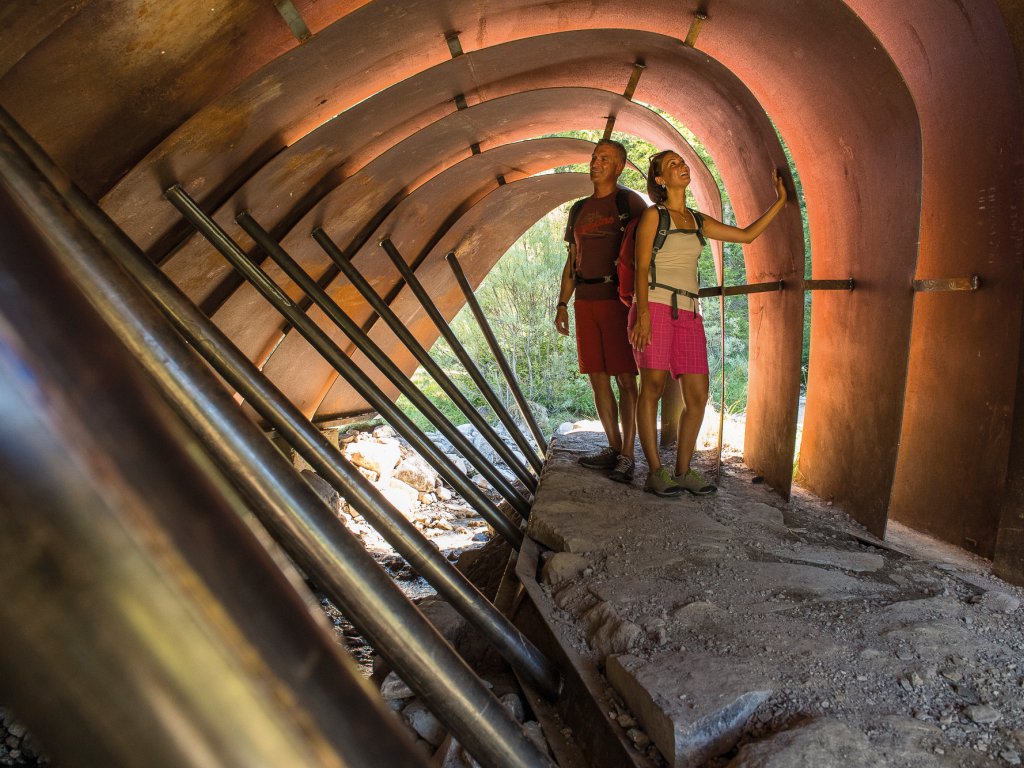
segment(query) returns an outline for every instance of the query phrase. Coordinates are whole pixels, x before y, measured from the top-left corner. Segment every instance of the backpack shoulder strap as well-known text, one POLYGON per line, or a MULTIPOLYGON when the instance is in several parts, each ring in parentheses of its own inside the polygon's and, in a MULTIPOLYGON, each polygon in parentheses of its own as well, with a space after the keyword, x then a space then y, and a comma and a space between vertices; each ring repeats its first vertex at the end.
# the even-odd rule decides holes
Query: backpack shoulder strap
POLYGON ((704 234, 704 216, 697 210, 688 208, 688 209, 693 217, 697 226, 697 236, 701 244, 702 248, 707 244, 704 234))
POLYGON ((588 198, 582 198, 574 202, 569 211, 568 218, 568 229, 571 233, 575 225, 575 222, 582 207, 588 198))
POLYGON ((618 215, 621 228, 624 229, 626 225, 632 217, 630 205, 630 190, 618 185, 616 195, 616 204, 618 211, 618 215))
POLYGON ((653 243, 652 262, 654 257, 664 244, 671 226, 671 219, 667 208, 660 204, 656 205, 659 217, 658 226, 653 243))

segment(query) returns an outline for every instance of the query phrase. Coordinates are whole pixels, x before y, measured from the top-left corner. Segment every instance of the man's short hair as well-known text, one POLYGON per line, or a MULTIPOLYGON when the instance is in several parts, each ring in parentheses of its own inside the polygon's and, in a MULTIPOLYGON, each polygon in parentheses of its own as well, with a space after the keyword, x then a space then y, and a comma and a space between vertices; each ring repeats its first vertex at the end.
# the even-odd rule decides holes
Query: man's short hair
POLYGON ((602 138, 596 142, 595 149, 603 145, 612 147, 618 152, 621 162, 625 166, 628 161, 627 152, 623 144, 612 139, 602 138))

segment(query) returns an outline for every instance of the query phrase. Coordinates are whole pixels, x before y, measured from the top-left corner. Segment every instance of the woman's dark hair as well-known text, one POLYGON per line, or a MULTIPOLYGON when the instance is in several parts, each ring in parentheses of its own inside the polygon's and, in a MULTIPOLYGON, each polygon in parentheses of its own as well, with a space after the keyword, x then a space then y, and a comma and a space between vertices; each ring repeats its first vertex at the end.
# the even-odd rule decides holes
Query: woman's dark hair
POLYGON ((658 184, 655 179, 660 175, 663 157, 673 150, 664 150, 650 157, 650 163, 647 178, 647 192, 650 199, 656 204, 663 203, 667 198, 667 192, 664 186, 658 184))

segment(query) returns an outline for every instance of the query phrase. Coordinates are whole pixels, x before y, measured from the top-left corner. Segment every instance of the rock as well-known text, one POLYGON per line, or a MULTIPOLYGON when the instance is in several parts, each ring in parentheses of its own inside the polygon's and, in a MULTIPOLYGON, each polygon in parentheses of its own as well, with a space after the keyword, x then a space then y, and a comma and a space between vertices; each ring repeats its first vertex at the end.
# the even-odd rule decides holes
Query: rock
POLYGON ((398 676, 395 672, 390 672, 381 684, 380 691, 383 698, 388 701, 412 698, 415 694, 398 676))
POLYGON ((558 585, 573 579, 581 573, 589 564, 588 560, 582 556, 566 552, 558 552, 548 559, 542 569, 541 576, 541 582, 545 584, 558 585))
POLYGON ((617 721, 620 727, 627 730, 636 727, 637 724, 635 719, 629 715, 624 713, 617 716, 617 721))
POLYGON ((380 443, 376 442, 358 441, 344 445, 345 454, 353 464, 375 473, 382 478, 390 475, 401 458, 401 451, 397 442, 380 443))
POLYGON ((437 499, 443 502, 450 501, 453 496, 450 490, 442 485, 437 485, 433 492, 437 499))
POLYGON ((969 719, 978 724, 991 724, 1000 720, 1002 716, 1000 712, 994 708, 988 705, 979 705, 966 706, 964 713, 969 719))
MULTIPOLYGON (((820 565, 832 566, 845 570, 857 572, 873 572, 882 568, 885 562, 884 558, 880 554, 842 550, 825 547, 814 547, 808 546, 793 550, 778 548, 773 550, 775 554, 788 559, 820 565)), ((781 513, 776 518, 781 524, 781 513)))
POLYGON ((437 474, 419 455, 412 455, 400 461, 394 471, 394 477, 421 492, 433 492, 436 484, 437 474))
POLYGON ((380 487, 381 494, 402 514, 411 520, 413 512, 418 508, 418 493, 412 488, 403 482, 392 479, 380 487))
POLYGON ((542 753, 550 757, 551 753, 550 748, 544 735, 541 727, 539 723, 535 721, 524 722, 523 728, 530 740, 540 749, 542 753))
POLYGON ((525 718, 525 712, 523 703, 519 696, 514 693, 508 693, 501 697, 500 701, 512 715, 517 722, 522 723, 525 718))
POLYGON ((1007 593, 998 591, 987 591, 981 596, 980 604, 984 607, 995 612, 1004 613, 1011 613, 1016 611, 1020 605, 1020 600, 1016 597, 1007 593))
POLYGON ((439 746, 446 734, 446 729, 441 723, 427 708, 420 700, 414 700, 402 712, 402 716, 418 735, 434 747, 439 746))
POLYGON ((573 431, 574 425, 570 422, 562 422, 558 427, 556 431, 560 435, 564 435, 569 433, 573 431))
POLYGON ((642 725, 645 732, 672 766, 696 766, 732 748, 743 733, 752 714, 773 692, 755 669, 733 658, 714 657, 707 654, 666 653, 650 661, 627 655, 609 657, 606 666, 606 676, 642 725))
POLYGON ((609 603, 601 602, 584 614, 583 618, 588 627, 586 634, 588 643, 601 660, 611 654, 625 653, 633 649, 644 637, 643 630, 637 625, 629 621, 620 620, 609 603))
POLYGON ((650 738, 642 731, 636 728, 632 728, 627 731, 627 735, 635 746, 640 750, 642 750, 650 744, 650 738))
POLYGON ((389 425, 380 425, 373 430, 372 434, 378 441, 392 441, 397 439, 397 432, 389 425))
POLYGON ((1001 759, 1005 761, 1008 765, 1017 766, 1021 764, 1021 759, 1018 753, 1012 750, 1004 750, 999 755, 1001 759))
POLYGON ((338 492, 325 480, 313 471, 308 469, 303 469, 300 474, 303 478, 313 489, 324 502, 336 515, 341 513, 342 509, 342 498, 338 492))
POLYGON ((813 766, 820 768, 871 768, 884 764, 879 754, 864 734, 834 719, 819 719, 744 746, 727 768, 788 768, 792 766, 813 766))
POLYGON ((27 732, 27 726, 19 722, 17 722, 10 725, 7 730, 13 736, 17 739, 23 738, 27 732))
POLYGON ((417 607, 440 634, 453 646, 457 648, 461 642, 467 630, 467 621, 447 602, 437 597, 428 597, 418 602, 417 607))

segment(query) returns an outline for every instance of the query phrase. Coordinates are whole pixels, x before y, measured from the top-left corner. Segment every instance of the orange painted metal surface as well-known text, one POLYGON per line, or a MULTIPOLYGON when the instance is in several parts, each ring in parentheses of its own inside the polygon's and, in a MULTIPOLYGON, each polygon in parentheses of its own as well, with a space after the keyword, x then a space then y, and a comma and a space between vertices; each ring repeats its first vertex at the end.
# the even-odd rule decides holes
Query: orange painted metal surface
POLYGON ((1020 213, 1024 192, 1024 108, 1020 83, 1014 72, 1014 53, 997 6, 990 3, 972 4, 969 16, 954 5, 937 5, 919 0, 901 5, 902 25, 886 24, 892 8, 877 0, 850 0, 850 4, 872 25, 904 75, 919 110, 924 144, 920 251, 916 277, 939 278, 978 274, 980 291, 920 294, 915 297, 907 397, 900 439, 900 452, 891 505, 891 518, 988 557, 993 555, 999 516, 999 501, 1006 478, 1020 342, 1024 221, 1020 213), (949 88, 959 77, 972 84, 968 88, 949 88))

